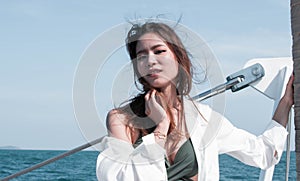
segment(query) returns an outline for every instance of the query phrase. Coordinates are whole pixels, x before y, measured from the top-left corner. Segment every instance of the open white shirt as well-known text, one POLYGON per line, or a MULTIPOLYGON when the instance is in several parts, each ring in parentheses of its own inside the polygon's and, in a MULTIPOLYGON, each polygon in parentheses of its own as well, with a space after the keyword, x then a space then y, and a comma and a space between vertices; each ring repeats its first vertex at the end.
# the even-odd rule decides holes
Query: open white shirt
MULTIPOLYGON (((224 117, 220 114, 212 110, 209 106, 197 103, 198 109, 202 115, 200 115, 193 103, 188 100, 184 100, 185 112, 185 116, 188 129, 197 159, 198 165, 198 181, 215 181, 219 180, 219 164, 218 155, 225 153, 241 161, 246 164, 264 169, 276 164, 279 162, 285 144, 287 133, 286 129, 278 123, 272 120, 264 133, 259 136, 254 135, 244 130, 235 127, 224 117)), ((138 147, 134 148, 130 143, 111 137, 105 137, 101 143, 101 151, 97 160, 96 173, 99 181, 163 181, 167 180, 167 174, 165 166, 165 150, 155 142, 154 134, 149 134, 141 138, 144 140, 138 147)))

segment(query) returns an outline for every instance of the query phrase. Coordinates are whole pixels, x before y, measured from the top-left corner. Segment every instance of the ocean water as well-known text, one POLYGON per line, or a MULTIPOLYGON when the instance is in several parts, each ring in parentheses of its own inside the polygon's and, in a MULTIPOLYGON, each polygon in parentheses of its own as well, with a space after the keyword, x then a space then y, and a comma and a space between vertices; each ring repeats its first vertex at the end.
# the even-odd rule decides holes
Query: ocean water
MULTIPOLYGON (((236 181, 234 180, 243 181, 258 181, 260 173, 260 169, 250 166, 244 164, 238 160, 231 157, 227 155, 220 155, 219 160, 220 158, 220 180, 225 181, 236 181)), ((275 168, 273 176, 273 181, 285 181, 286 165, 286 152, 284 152, 279 163, 275 166, 275 168)), ((288 181, 296 181, 296 163, 295 152, 291 152, 290 158, 289 177, 288 181)))
MULTIPOLYGON (((96 181, 95 169, 98 152, 94 151, 81 151, 45 166, 26 174, 11 180, 14 181, 42 181, 46 180, 64 181, 96 181)), ((24 169, 48 159, 63 153, 63 151, 52 151, 30 150, 0 150, 0 178, 3 178, 24 169)), ((220 180, 225 181, 241 180, 244 181, 258 181, 260 170, 254 167, 248 166, 233 158, 227 155, 220 155, 220 180)), ((286 160, 284 152, 280 162, 275 168, 273 179, 273 181, 285 181, 285 168, 286 160)), ((291 161, 289 175, 289 181, 297 180, 296 179, 295 152, 291 152, 291 161)))

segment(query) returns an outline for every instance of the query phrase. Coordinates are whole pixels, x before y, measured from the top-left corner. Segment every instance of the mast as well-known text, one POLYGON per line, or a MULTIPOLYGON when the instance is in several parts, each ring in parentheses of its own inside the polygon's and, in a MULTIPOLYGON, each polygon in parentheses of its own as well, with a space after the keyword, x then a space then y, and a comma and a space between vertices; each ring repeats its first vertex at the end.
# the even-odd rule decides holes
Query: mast
POLYGON ((290 1, 291 13, 291 27, 293 44, 292 45, 293 67, 294 72, 295 76, 294 83, 294 114, 295 134, 296 164, 297 180, 300 180, 300 0, 292 0, 290 1))

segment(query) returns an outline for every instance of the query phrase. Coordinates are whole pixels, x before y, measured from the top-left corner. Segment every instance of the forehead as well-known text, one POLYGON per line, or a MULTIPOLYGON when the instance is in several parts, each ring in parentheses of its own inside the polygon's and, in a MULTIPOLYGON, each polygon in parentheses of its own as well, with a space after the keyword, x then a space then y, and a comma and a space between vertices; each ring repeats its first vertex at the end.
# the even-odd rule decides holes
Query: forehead
POLYGON ((136 49, 138 50, 144 48, 152 48, 150 47, 158 44, 162 45, 166 45, 166 44, 162 38, 156 34, 154 33, 147 33, 143 35, 138 39, 138 41, 136 49))

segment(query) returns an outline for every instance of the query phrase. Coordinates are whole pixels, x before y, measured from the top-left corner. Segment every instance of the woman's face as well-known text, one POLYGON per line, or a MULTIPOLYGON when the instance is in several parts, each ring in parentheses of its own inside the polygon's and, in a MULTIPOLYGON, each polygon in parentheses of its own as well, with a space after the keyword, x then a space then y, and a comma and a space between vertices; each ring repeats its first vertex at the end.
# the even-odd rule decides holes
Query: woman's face
POLYGON ((162 89, 175 83, 175 79, 178 73, 178 63, 175 58, 174 54, 169 48, 165 42, 157 35, 153 33, 148 33, 141 36, 138 41, 136 48, 137 58, 137 68, 140 75, 153 87, 162 89))

